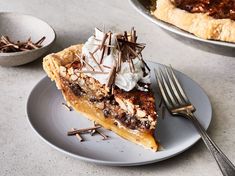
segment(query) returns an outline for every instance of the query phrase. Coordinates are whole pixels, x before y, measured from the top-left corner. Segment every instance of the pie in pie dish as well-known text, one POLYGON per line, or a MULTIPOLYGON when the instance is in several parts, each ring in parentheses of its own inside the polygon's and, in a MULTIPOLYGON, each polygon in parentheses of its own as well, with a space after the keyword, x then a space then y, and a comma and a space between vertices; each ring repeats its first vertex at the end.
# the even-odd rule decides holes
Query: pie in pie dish
POLYGON ((176 26, 197 36, 204 39, 208 39, 224 41, 229 42, 235 42, 235 0, 157 0, 156 5, 156 9, 153 13, 157 18, 163 21, 167 22, 176 26))
POLYGON ((145 45, 137 42, 136 30, 132 29, 130 33, 124 32, 124 34, 118 33, 104 33, 96 28, 95 35, 91 36, 85 44, 80 44, 72 46, 60 52, 51 54, 47 56, 43 59, 43 67, 47 74, 56 84, 61 91, 68 105, 73 107, 77 111, 83 114, 89 119, 93 121, 107 129, 111 130, 120 136, 128 140, 152 150, 157 151, 158 144, 154 137, 154 132, 157 120, 157 114, 155 108, 155 99, 150 86, 150 70, 143 58, 141 52, 144 49, 145 45))

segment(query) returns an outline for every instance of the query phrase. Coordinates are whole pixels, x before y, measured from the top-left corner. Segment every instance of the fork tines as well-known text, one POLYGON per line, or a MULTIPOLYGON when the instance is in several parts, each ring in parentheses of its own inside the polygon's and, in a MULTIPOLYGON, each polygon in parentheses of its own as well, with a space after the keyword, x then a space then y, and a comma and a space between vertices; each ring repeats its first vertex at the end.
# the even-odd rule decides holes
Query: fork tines
POLYGON ((158 70, 154 69, 156 77, 159 87, 161 93, 166 105, 168 109, 172 109, 179 108, 183 106, 191 105, 191 104, 177 78, 172 67, 170 66, 171 67, 161 66, 163 67, 159 67, 158 70))

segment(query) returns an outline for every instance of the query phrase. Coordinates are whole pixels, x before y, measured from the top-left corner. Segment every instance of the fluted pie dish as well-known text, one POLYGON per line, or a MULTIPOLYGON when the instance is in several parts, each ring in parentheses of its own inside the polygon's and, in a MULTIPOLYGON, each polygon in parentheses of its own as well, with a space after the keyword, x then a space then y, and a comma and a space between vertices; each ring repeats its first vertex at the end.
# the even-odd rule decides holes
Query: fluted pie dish
POLYGON ((174 25, 203 39, 209 39, 235 43, 235 0, 223 0, 219 1, 215 0, 170 0, 156 0, 156 9, 153 11, 153 15, 159 19, 174 25))
POLYGON ((136 10, 140 13, 145 17, 157 25, 166 30, 167 33, 176 39, 188 45, 205 51, 228 56, 235 56, 234 29, 234 12, 233 14, 234 6, 234 1, 228 1, 233 3, 227 7, 226 3, 222 3, 221 6, 216 9, 217 6, 216 1, 206 1, 177 0, 173 1, 169 0, 157 0, 159 1, 151 0, 146 1, 142 0, 130 0, 130 2, 136 10), (218 13, 218 8, 220 9, 218 13))

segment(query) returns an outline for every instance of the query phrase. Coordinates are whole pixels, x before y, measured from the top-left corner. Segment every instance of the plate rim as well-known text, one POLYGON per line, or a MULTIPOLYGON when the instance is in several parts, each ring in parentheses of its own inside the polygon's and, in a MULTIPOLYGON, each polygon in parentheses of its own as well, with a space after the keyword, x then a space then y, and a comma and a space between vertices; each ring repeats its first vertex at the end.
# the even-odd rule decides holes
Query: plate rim
POLYGON ((160 20, 155 17, 149 13, 149 11, 144 8, 142 4, 138 1, 140 0, 129 0, 129 2, 134 9, 140 14, 155 24, 164 29, 171 32, 181 36, 195 40, 202 42, 203 42, 220 46, 226 47, 235 48, 235 43, 226 42, 222 41, 210 40, 200 38, 194 35, 179 28, 173 25, 160 20))
MULTIPOLYGON (((46 76, 44 76, 40 81, 35 84, 32 89, 28 96, 26 106, 26 111, 28 122, 30 126, 33 130, 39 137, 39 138, 53 148, 54 148, 64 154, 66 154, 74 158, 78 159, 82 161, 93 163, 100 165, 111 166, 132 166, 145 165, 162 161, 173 157, 182 153, 190 148, 196 144, 201 138, 199 134, 195 137, 194 142, 190 144, 186 147, 183 149, 177 149, 175 153, 171 153, 170 155, 155 159, 145 161, 127 162, 111 161, 95 159, 90 158, 83 156, 78 155, 74 153, 67 151, 50 142, 50 141, 43 137, 33 124, 29 115, 29 112, 30 100, 33 95, 34 92, 39 84, 47 79, 51 79, 46 76)), ((203 92, 208 100, 210 106, 208 108, 210 116, 210 119, 206 128, 206 130, 208 129, 211 123, 212 117, 212 112, 213 114, 211 102, 208 96, 203 88, 195 81, 185 74, 177 70, 176 71, 185 76, 196 84, 203 92)), ((164 64, 156 63, 158 62, 147 61, 147 62, 155 64, 162 66, 164 64)))

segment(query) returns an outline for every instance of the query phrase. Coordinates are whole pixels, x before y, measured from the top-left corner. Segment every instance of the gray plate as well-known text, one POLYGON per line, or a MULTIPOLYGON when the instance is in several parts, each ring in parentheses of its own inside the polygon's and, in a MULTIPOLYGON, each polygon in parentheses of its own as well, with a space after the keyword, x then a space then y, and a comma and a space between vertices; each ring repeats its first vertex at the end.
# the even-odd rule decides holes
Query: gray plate
MULTIPOLYGON (((117 135, 110 131, 103 129, 104 133, 111 137, 109 140, 103 141, 101 137, 97 135, 92 137, 88 134, 84 136, 86 141, 81 143, 73 136, 66 136, 67 131, 73 127, 76 128, 83 128, 91 126, 92 122, 88 120, 82 115, 74 111, 70 112, 62 105, 64 101, 60 91, 56 87, 54 82, 51 82, 49 78, 45 77, 33 89, 28 99, 27 110, 29 120, 32 127, 43 140, 58 150, 69 155, 82 160, 100 164, 116 166, 126 166, 141 165, 160 161, 174 156, 182 152, 190 147, 200 139, 199 135, 192 125, 188 120, 178 117, 172 117, 167 111, 164 118, 158 118, 158 126, 156 130, 156 136, 161 144, 161 150, 157 152, 152 152, 121 138, 117 135)), ((208 128, 212 115, 212 111, 210 102, 207 96, 200 86, 188 77, 185 75, 177 71, 177 75, 191 101, 197 109, 196 114, 199 120, 205 128, 208 128)), ((152 72, 152 81, 153 89, 157 90, 156 80, 152 72)), ((150 68, 157 68, 161 65, 155 63, 149 62, 150 68)), ((159 96, 156 94, 157 104, 159 103, 159 96)))
POLYGON ((202 50, 218 54, 229 56, 235 56, 235 43, 231 43, 220 41, 211 40, 207 40, 197 37, 194 35, 182 30, 175 26, 157 19, 156 17, 152 15, 146 6, 146 2, 150 0, 128 0, 131 4, 139 13, 152 22, 166 31, 168 34, 186 44, 202 50))

